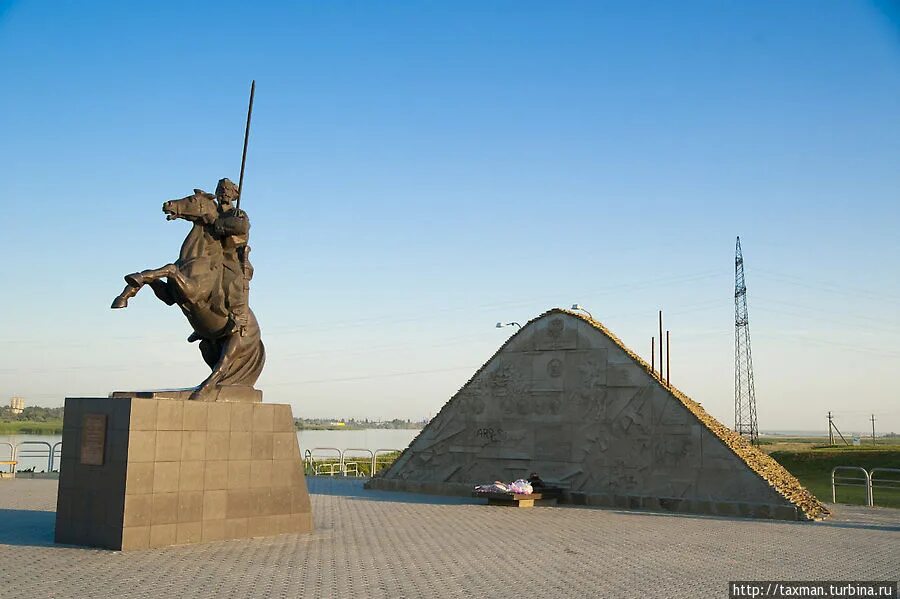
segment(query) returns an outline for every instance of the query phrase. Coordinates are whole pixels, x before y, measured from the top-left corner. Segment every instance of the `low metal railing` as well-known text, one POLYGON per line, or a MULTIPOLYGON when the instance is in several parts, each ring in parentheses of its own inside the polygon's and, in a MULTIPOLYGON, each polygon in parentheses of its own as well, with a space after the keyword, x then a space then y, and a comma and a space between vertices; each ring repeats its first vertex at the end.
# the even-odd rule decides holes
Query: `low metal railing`
POLYGON ((363 453, 368 455, 366 461, 371 468, 370 475, 374 475, 377 471, 379 454, 400 453, 399 449, 382 449, 372 450, 360 448, 350 448, 343 450, 331 447, 315 447, 304 451, 304 468, 307 475, 350 476, 364 476, 365 474, 360 468, 360 460, 348 461, 346 459, 355 457, 347 454, 356 453, 363 453), (322 460, 316 460, 318 456, 322 460), (328 455, 323 455, 326 451, 328 455))
POLYGON ((349 453, 363 453, 367 454, 369 459, 367 461, 371 464, 374 458, 374 454, 370 449, 351 448, 343 450, 341 460, 341 470, 344 476, 362 476, 363 473, 360 471, 357 462, 345 462, 346 459, 349 453))
MULTIPOLYGON (((362 476, 366 474, 360 469, 360 460, 347 461, 348 458, 356 457, 348 454, 365 454, 363 463, 368 462, 372 477, 378 470, 378 458, 387 454, 400 453, 400 449, 381 449, 371 450, 363 448, 350 448, 342 450, 332 447, 318 447, 305 450, 304 455, 305 470, 307 474, 322 475, 362 476), (318 462, 317 457, 326 458, 318 462)), ((24 441, 14 445, 8 442, 0 442, 9 448, 9 460, 0 460, 10 462, 10 469, 13 473, 17 462, 21 462, 21 458, 47 458, 47 472, 52 472, 58 467, 62 452, 62 442, 51 443, 44 441, 24 441)))
POLYGON ((318 447, 305 450, 304 454, 305 470, 306 474, 323 475, 321 474, 333 475, 340 472, 340 468, 343 458, 341 450, 333 447, 318 447), (320 463, 316 464, 317 453, 321 456, 321 452, 336 453, 337 462, 324 460, 320 463))
POLYGON ((869 472, 870 486, 870 505, 873 506, 875 501, 874 492, 875 488, 886 489, 890 489, 896 491, 900 491, 900 478, 876 479, 876 473, 892 473, 900 476, 900 468, 875 467, 869 472))
POLYGON ((16 444, 13 460, 21 462, 23 458, 47 458, 47 472, 51 472, 53 468, 53 447, 49 442, 43 441, 23 441, 16 444), (34 448, 30 446, 40 446, 40 449, 34 448))
POLYGON ((839 466, 832 469, 831 475, 832 491, 832 502, 836 503, 836 486, 855 487, 864 487, 866 495, 865 499, 865 503, 868 507, 872 505, 871 492, 871 481, 869 473, 863 467, 843 466, 839 466), (862 472, 863 477, 837 476, 838 471, 845 471, 862 472))
POLYGON ((377 459, 379 454, 401 453, 401 450, 397 449, 377 449, 373 452, 372 463, 372 468, 371 473, 373 477, 377 472, 377 459))
POLYGON ((832 487, 832 501, 836 504, 836 487, 840 486, 851 487, 865 487, 865 505, 871 507, 875 506, 875 489, 900 491, 900 478, 876 478, 877 473, 890 473, 900 475, 900 469, 894 468, 877 467, 868 472, 863 467, 845 466, 839 466, 832 469, 831 475, 832 487), (838 476, 838 471, 862 472, 863 477, 855 476, 838 476))
POLYGON ((16 467, 16 450, 12 443, 6 442, 0 442, 0 446, 1 445, 8 447, 9 453, 8 460, 0 460, 0 463, 9 467, 9 472, 14 475, 16 467))
POLYGON ((56 462, 56 458, 59 457, 61 462, 62 443, 63 442, 59 441, 52 446, 50 454, 50 471, 52 472, 56 462))

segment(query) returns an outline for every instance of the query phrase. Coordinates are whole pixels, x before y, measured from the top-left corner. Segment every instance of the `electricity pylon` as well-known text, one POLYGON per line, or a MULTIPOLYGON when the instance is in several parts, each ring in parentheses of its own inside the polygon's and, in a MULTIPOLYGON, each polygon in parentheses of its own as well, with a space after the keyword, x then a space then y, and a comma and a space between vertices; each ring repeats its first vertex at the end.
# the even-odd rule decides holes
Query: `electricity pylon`
POLYGON ((749 321, 743 259, 739 236, 736 243, 735 268, 735 383, 735 421, 734 430, 754 444, 758 444, 758 427, 749 328, 749 321))

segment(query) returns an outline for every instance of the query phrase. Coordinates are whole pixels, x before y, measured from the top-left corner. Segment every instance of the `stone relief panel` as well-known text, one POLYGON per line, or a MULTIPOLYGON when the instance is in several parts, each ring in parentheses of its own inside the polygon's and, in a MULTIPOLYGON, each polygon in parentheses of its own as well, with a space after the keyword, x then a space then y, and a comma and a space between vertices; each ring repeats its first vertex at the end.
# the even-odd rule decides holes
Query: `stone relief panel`
POLYGON ((611 362, 608 364, 607 381, 607 385, 614 387, 621 387, 642 386, 651 384, 652 380, 649 374, 639 365, 633 362, 627 363, 617 363, 611 362))
POLYGON ((607 386, 606 382, 608 363, 608 350, 602 348, 591 350, 581 350, 565 352, 565 359, 563 376, 565 380, 565 389, 570 392, 581 391, 594 391, 603 389, 607 386))
POLYGON ((529 354, 532 359, 532 384, 534 390, 548 390, 561 391, 564 387, 566 364, 566 352, 560 351, 550 351, 546 352, 537 352, 529 354))
POLYGON ((619 403, 614 405, 610 412, 609 420, 613 425, 614 432, 621 433, 627 433, 641 436, 645 436, 652 433, 651 399, 653 391, 652 387, 642 387, 634 389, 629 389, 630 395, 623 405, 619 403))
POLYGON ((547 391, 535 390, 530 393, 531 409, 530 416, 538 422, 547 423, 557 423, 564 421, 563 410, 564 396, 562 391, 547 391))
POLYGON ((482 380, 476 380, 462 389, 457 395, 454 401, 456 409, 465 420, 476 420, 485 413, 489 398, 484 397, 489 394, 485 391, 482 380))
POLYGON ((539 351, 554 350, 572 350, 577 349, 577 320, 573 317, 559 314, 550 316, 532 324, 535 328, 534 337, 534 349, 539 351))
POLYGON ((650 468, 653 464, 653 452, 652 437, 648 435, 638 435, 619 432, 614 430, 607 441, 608 447, 604 454, 611 465, 620 462, 625 466, 644 469, 650 468))
POLYGON ((695 439, 690 435, 653 435, 651 448, 654 466, 675 469, 688 469, 693 471, 700 467, 700 460, 701 456, 699 438, 695 439))
POLYGON ((524 407, 521 400, 527 396, 531 386, 531 357, 525 354, 513 354, 509 356, 502 354, 497 361, 497 365, 492 365, 487 368, 485 374, 485 385, 489 407, 488 414, 492 417, 504 417, 523 412, 524 407))
POLYGON ((626 459, 618 459, 614 460, 610 471, 609 484, 609 492, 618 495, 641 495, 640 490, 644 485, 644 480, 649 469, 649 466, 631 466, 626 459))
POLYGON ((578 443, 582 440, 571 435, 571 427, 567 425, 548 425, 550 426, 540 427, 535 431, 534 454, 544 460, 566 462, 572 460, 572 451, 573 445, 578 443))
POLYGON ((601 334, 591 325, 584 321, 578 319, 574 324, 576 332, 576 348, 579 350, 585 350, 607 348, 614 346, 605 336, 601 334))
POLYGON ((655 394, 655 399, 653 409, 653 421, 657 426, 668 428, 689 426, 693 424, 698 424, 696 418, 678 401, 663 389, 657 388, 655 394))
POLYGON ((585 464, 584 469, 577 471, 567 478, 572 491, 587 493, 605 494, 610 493, 610 481, 612 472, 612 468, 606 465, 600 464, 585 464))
POLYGON ((670 498, 697 498, 695 472, 688 472, 686 477, 662 468, 652 468, 647 475, 638 494, 646 496, 670 498))
POLYGON ((510 338, 503 350, 503 353, 515 353, 532 351, 535 349, 534 344, 534 331, 530 328, 521 329, 510 338))

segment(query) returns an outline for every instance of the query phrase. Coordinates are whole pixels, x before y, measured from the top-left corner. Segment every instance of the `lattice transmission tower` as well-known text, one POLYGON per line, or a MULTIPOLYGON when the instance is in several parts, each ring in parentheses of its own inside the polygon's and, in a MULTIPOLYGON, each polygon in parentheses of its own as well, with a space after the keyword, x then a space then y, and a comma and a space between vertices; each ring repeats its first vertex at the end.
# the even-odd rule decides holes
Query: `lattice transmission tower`
POLYGON ((734 430, 748 439, 754 444, 758 444, 758 434, 756 405, 749 328, 749 321, 743 260, 740 240, 737 236, 735 260, 735 354, 735 421, 734 430))

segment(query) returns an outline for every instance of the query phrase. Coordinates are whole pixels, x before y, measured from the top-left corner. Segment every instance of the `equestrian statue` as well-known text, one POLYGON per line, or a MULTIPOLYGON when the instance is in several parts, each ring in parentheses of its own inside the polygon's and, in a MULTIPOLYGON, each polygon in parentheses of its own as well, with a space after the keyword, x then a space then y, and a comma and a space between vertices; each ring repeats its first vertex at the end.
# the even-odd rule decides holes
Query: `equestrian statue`
POLYGON ((252 401, 259 401, 262 395, 253 388, 264 366, 265 351, 256 317, 248 305, 249 283, 253 275, 253 268, 249 260, 249 218, 240 206, 255 81, 251 89, 239 185, 226 178, 219 180, 215 195, 195 188, 192 195, 164 202, 162 208, 167 220, 184 219, 193 225, 182 244, 178 260, 158 268, 125 275, 126 287, 112 302, 112 308, 126 308, 130 298, 135 296, 145 285, 149 285, 159 299, 169 305, 178 304, 193 329, 187 341, 198 342, 203 359, 211 369, 211 374, 190 393, 190 399, 210 401, 255 397, 252 401))
POLYGON ((113 302, 111 308, 126 308, 129 299, 137 294, 145 285, 149 285, 159 299, 169 305, 178 304, 194 329, 187 341, 198 342, 201 354, 213 372, 192 392, 191 399, 215 399, 214 387, 236 385, 252 387, 259 377, 265 362, 265 352, 256 318, 248 303, 249 282, 254 272, 249 260, 250 247, 247 243, 250 224, 245 212, 233 206, 238 189, 229 179, 221 179, 214 195, 195 188, 193 195, 165 202, 162 208, 168 220, 183 219, 193 224, 182 245, 179 257, 174 263, 124 276, 127 286, 113 302))

